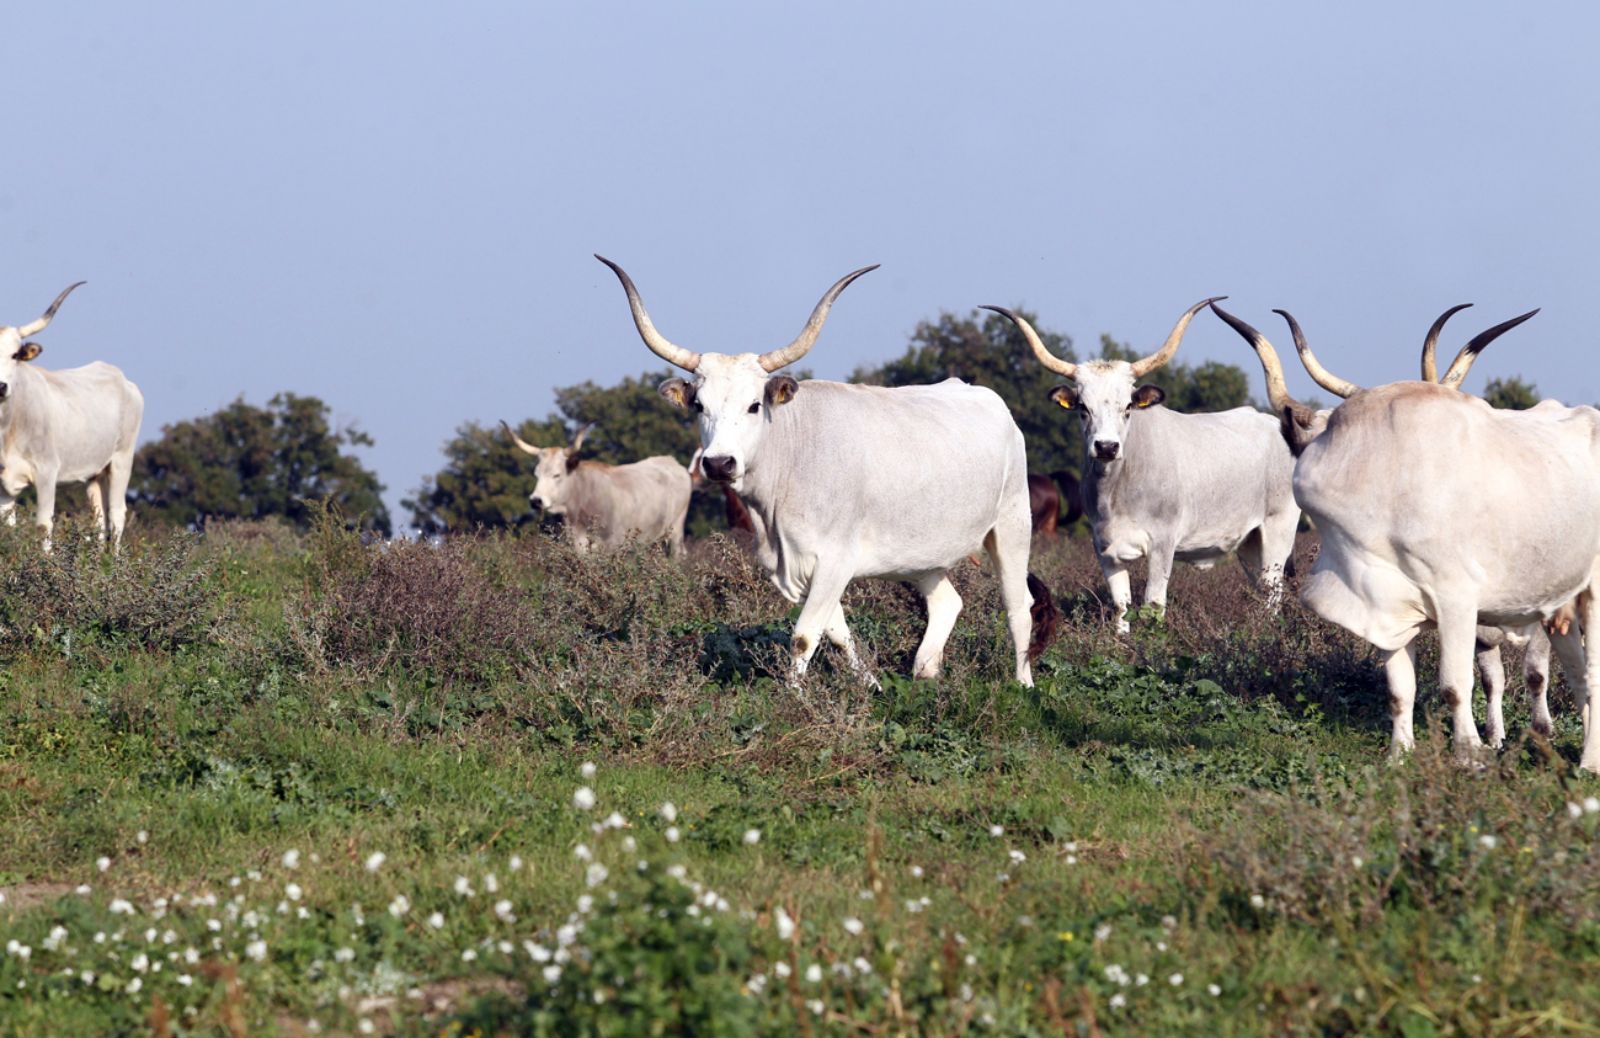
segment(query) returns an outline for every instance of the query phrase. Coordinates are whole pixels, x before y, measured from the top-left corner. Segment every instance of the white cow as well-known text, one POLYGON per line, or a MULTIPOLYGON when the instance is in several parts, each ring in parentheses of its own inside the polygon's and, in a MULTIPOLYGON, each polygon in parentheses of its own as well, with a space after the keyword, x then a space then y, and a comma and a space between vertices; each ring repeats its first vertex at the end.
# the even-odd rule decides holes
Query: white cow
POLYGON ((591 425, 578 430, 570 447, 538 448, 522 440, 504 420, 501 424, 519 449, 538 459, 537 481, 529 500, 535 508, 564 518, 576 546, 583 551, 595 544, 616 548, 630 538, 666 542, 669 553, 675 556, 682 550, 685 517, 690 503, 691 487, 689 472, 672 457, 658 456, 629 464, 614 466, 578 457, 591 425))
POLYGON ((1052 391, 1052 400, 1082 415, 1085 456, 1081 486, 1099 563, 1110 588, 1120 633, 1131 629, 1126 614, 1132 600, 1128 564, 1144 556, 1149 561, 1143 603, 1164 609, 1174 559, 1206 566, 1234 551, 1250 577, 1266 588, 1272 605, 1280 599, 1283 571, 1292 552, 1299 515, 1289 483, 1294 461, 1278 433, 1278 421, 1249 407, 1208 414, 1181 414, 1161 406, 1165 393, 1154 385, 1136 385, 1137 380, 1171 361, 1193 316, 1214 299, 1195 304, 1180 318, 1160 351, 1135 362, 1101 359, 1074 364, 1052 356, 1026 319, 1003 307, 985 306, 1015 322, 1043 366, 1073 381, 1052 391))
POLYGON ((619 276, 638 330, 652 352, 696 377, 663 381, 660 390, 669 401, 698 415, 704 477, 736 489, 760 532, 756 554, 785 598, 802 605, 791 641, 794 679, 802 677, 823 636, 843 650, 855 671, 874 685, 854 647, 840 599, 848 583, 861 576, 912 582, 926 598, 929 621, 913 667, 918 678, 938 675, 944 647, 962 604, 947 572, 983 546, 995 561, 1015 649, 1016 679, 1031 686, 1031 664, 1052 636, 1057 614, 1047 587, 1029 575, 1030 517, 1024 440, 1003 401, 992 391, 950 379, 938 385, 890 388, 796 379, 776 373, 811 349, 835 299, 853 280, 876 267, 862 268, 839 280, 819 301, 802 333, 790 345, 764 353, 697 353, 673 344, 656 331, 629 276, 616 264, 597 256, 619 276))
POLYGON ((57 486, 61 483, 86 482, 89 502, 102 540, 108 535, 119 546, 126 518, 126 495, 144 404, 141 392, 117 367, 98 361, 73 369, 50 371, 29 364, 43 348, 27 339, 48 326, 64 299, 84 281, 65 288, 40 318, 21 327, 0 326, 0 513, 14 526, 16 497, 31 484, 37 493, 37 523, 43 532, 45 549, 49 551, 57 486))
MULTIPOLYGON (((1527 411, 1499 410, 1443 384, 1400 382, 1365 390, 1307 364, 1322 385, 1348 398, 1322 416, 1289 397, 1276 351, 1258 331, 1212 304, 1212 308, 1251 344, 1263 364, 1271 404, 1283 416, 1284 432, 1296 456, 1294 496, 1319 529, 1323 545, 1301 598, 1318 615, 1355 633, 1384 652, 1393 727, 1391 753, 1400 754, 1414 746, 1415 636, 1430 624, 1439 630, 1441 694, 1451 709, 1457 754, 1470 759, 1482 745, 1471 711, 1473 652, 1478 624, 1507 627, 1548 620, 1577 599, 1577 618, 1585 631, 1600 630, 1600 608, 1594 595, 1600 575, 1600 410, 1547 403, 1527 411)), ((1600 653, 1585 654, 1576 626, 1552 637, 1580 702, 1586 732, 1580 767, 1600 772, 1600 726, 1594 725, 1587 690, 1600 681, 1600 653)), ((1480 335, 1480 347, 1516 321, 1480 335)))

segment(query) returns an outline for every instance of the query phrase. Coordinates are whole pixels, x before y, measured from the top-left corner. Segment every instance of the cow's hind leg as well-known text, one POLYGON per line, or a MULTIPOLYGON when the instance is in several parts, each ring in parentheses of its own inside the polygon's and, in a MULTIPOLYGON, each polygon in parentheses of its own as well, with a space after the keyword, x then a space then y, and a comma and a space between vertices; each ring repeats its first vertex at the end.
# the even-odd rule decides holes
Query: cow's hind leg
POLYGON ((1413 641, 1389 654, 1384 663, 1388 689, 1392 728, 1390 760, 1397 760, 1414 748, 1414 733, 1413 722, 1416 687, 1416 647, 1413 641))
POLYGON ((105 493, 109 532, 114 550, 120 549, 120 543, 125 527, 127 508, 127 494, 134 454, 130 448, 113 456, 107 470, 105 493))
POLYGON ((936 678, 941 671, 944 648, 963 605, 962 599, 944 571, 922 576, 915 585, 925 598, 927 613, 927 628, 916 653, 913 672, 915 678, 936 678))
POLYGON ((1503 697, 1506 681, 1501 650, 1499 644, 1489 644, 1481 640, 1477 642, 1476 662, 1479 676, 1484 686, 1487 706, 1486 719, 1486 742, 1498 750, 1504 744, 1505 728, 1503 709, 1503 697))
POLYGON ((103 543, 108 536, 107 516, 105 501, 109 478, 109 470, 104 471, 89 479, 86 484, 86 495, 95 527, 97 538, 103 543))
POLYGON ((1473 665, 1476 642, 1476 603, 1469 602, 1459 606, 1451 605, 1447 608, 1440 608, 1437 620, 1440 647, 1439 684, 1441 697, 1452 713, 1454 746, 1457 758, 1464 762, 1472 761, 1483 746, 1472 711, 1472 695, 1474 683, 1473 665))
POLYGON ((1541 624, 1533 624, 1531 630, 1529 643, 1526 647, 1523 664, 1523 674, 1529 697, 1533 730, 1546 738, 1553 736, 1553 723, 1548 704, 1548 690, 1552 643, 1541 624))
MULTIPOLYGON (((1574 696, 1583 725, 1584 739, 1579 764, 1579 769, 1600 773, 1600 719, 1596 710, 1596 690, 1600 688, 1600 653, 1585 646, 1582 688, 1576 687, 1578 683, 1574 681, 1574 696)), ((1600 597, 1590 590, 1580 594, 1578 601, 1578 617, 1586 637, 1590 631, 1600 637, 1600 597)), ((1591 589, 1596 587, 1592 581, 1591 589)))
POLYGON ((986 537, 984 544, 997 568, 1008 626, 1015 650, 1015 679, 1024 686, 1033 687, 1029 654, 1033 625, 1031 608, 1034 600, 1028 582, 1028 562, 1031 543, 1031 526, 1026 512, 1022 512, 1022 523, 1008 522, 1005 515, 986 537))
POLYGON ((40 473, 35 483, 37 498, 37 506, 36 523, 43 535, 43 551, 50 552, 52 543, 53 520, 56 492, 56 471, 40 473))

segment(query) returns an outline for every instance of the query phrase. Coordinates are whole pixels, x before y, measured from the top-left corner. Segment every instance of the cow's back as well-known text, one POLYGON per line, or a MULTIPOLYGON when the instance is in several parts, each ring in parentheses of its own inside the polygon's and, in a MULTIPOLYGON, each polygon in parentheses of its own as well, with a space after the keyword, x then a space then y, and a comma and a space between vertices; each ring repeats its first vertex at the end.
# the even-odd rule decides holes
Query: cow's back
POLYGON ((652 540, 671 536, 675 527, 680 530, 689 505, 691 482, 688 470, 673 458, 657 456, 629 464, 612 466, 591 462, 581 463, 580 470, 586 478, 576 503, 576 509, 589 533, 612 545, 617 545, 631 537, 652 540))
POLYGON ((144 406, 142 393, 116 366, 97 361, 81 367, 54 371, 32 367, 22 368, 28 375, 14 390, 7 448, 44 462, 48 459, 59 465, 58 480, 65 482, 88 480, 104 469, 113 455, 135 449, 144 406))

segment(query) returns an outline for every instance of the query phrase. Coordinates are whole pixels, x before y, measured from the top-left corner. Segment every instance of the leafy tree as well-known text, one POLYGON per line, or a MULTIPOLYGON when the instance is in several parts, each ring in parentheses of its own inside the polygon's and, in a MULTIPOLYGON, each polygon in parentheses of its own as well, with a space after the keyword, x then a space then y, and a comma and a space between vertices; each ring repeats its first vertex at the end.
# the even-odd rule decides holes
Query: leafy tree
POLYGON ((380 495, 384 488, 376 476, 343 448, 372 445, 372 437, 353 427, 337 431, 330 422, 328 406, 316 397, 281 392, 262 409, 240 398, 213 414, 165 426, 160 438, 138 449, 130 483, 130 503, 143 517, 176 525, 201 524, 211 518, 262 518, 278 515, 299 526, 309 526, 316 500, 326 499, 364 528, 390 534, 390 517, 380 495))
POLYGON ((1496 378, 1489 381, 1483 393, 1483 398, 1494 407, 1510 409, 1528 409, 1537 404, 1541 399, 1534 385, 1523 381, 1519 376, 1512 376, 1505 379, 1496 378))
MULTIPOLYGON (((555 390, 558 411, 541 421, 525 420, 515 426, 520 437, 537 446, 564 446, 584 424, 593 423, 581 456, 610 464, 623 464, 665 454, 688 466, 699 443, 696 423, 661 397, 655 387, 672 372, 660 371, 627 377, 615 386, 603 387, 591 381, 555 390)), ((412 522, 425 532, 462 531, 478 527, 503 528, 530 518, 528 499, 536 482, 534 461, 511 444, 502 430, 467 422, 445 446, 446 466, 424 482, 403 504, 412 512, 412 522)), ((721 495, 697 493, 691 507, 690 532, 702 535, 721 526, 721 495)))

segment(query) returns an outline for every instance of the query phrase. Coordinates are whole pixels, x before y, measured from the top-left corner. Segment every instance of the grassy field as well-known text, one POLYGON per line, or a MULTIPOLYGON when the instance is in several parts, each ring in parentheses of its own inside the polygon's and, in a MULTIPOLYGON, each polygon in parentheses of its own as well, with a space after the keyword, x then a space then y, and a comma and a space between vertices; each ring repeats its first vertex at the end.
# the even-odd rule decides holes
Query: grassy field
POLYGON ((301 538, 274 526, 235 525, 208 534, 136 536, 116 563, 68 532, 46 559, 26 531, 0 531, 0 1034, 727 1034, 873 1035, 1600 1034, 1600 782, 1572 774, 1580 733, 1570 697, 1557 685, 1553 744, 1533 738, 1521 698, 1508 696, 1509 747, 1480 771, 1452 765, 1431 686, 1422 694, 1418 753, 1388 767, 1386 697, 1370 654, 1294 605, 1269 616, 1233 567, 1178 573, 1169 617, 1114 637, 1088 550, 1076 541, 1038 552, 1034 567, 1057 592, 1067 621, 1030 691, 1015 685, 994 583, 974 565, 956 575, 967 604, 939 682, 904 680, 921 627, 920 600, 897 585, 858 584, 847 599, 855 629, 886 675, 881 692, 863 691, 825 650, 801 694, 783 685, 788 608, 728 541, 701 542, 681 565, 648 550, 590 559, 536 536, 373 548, 332 527, 301 538))

